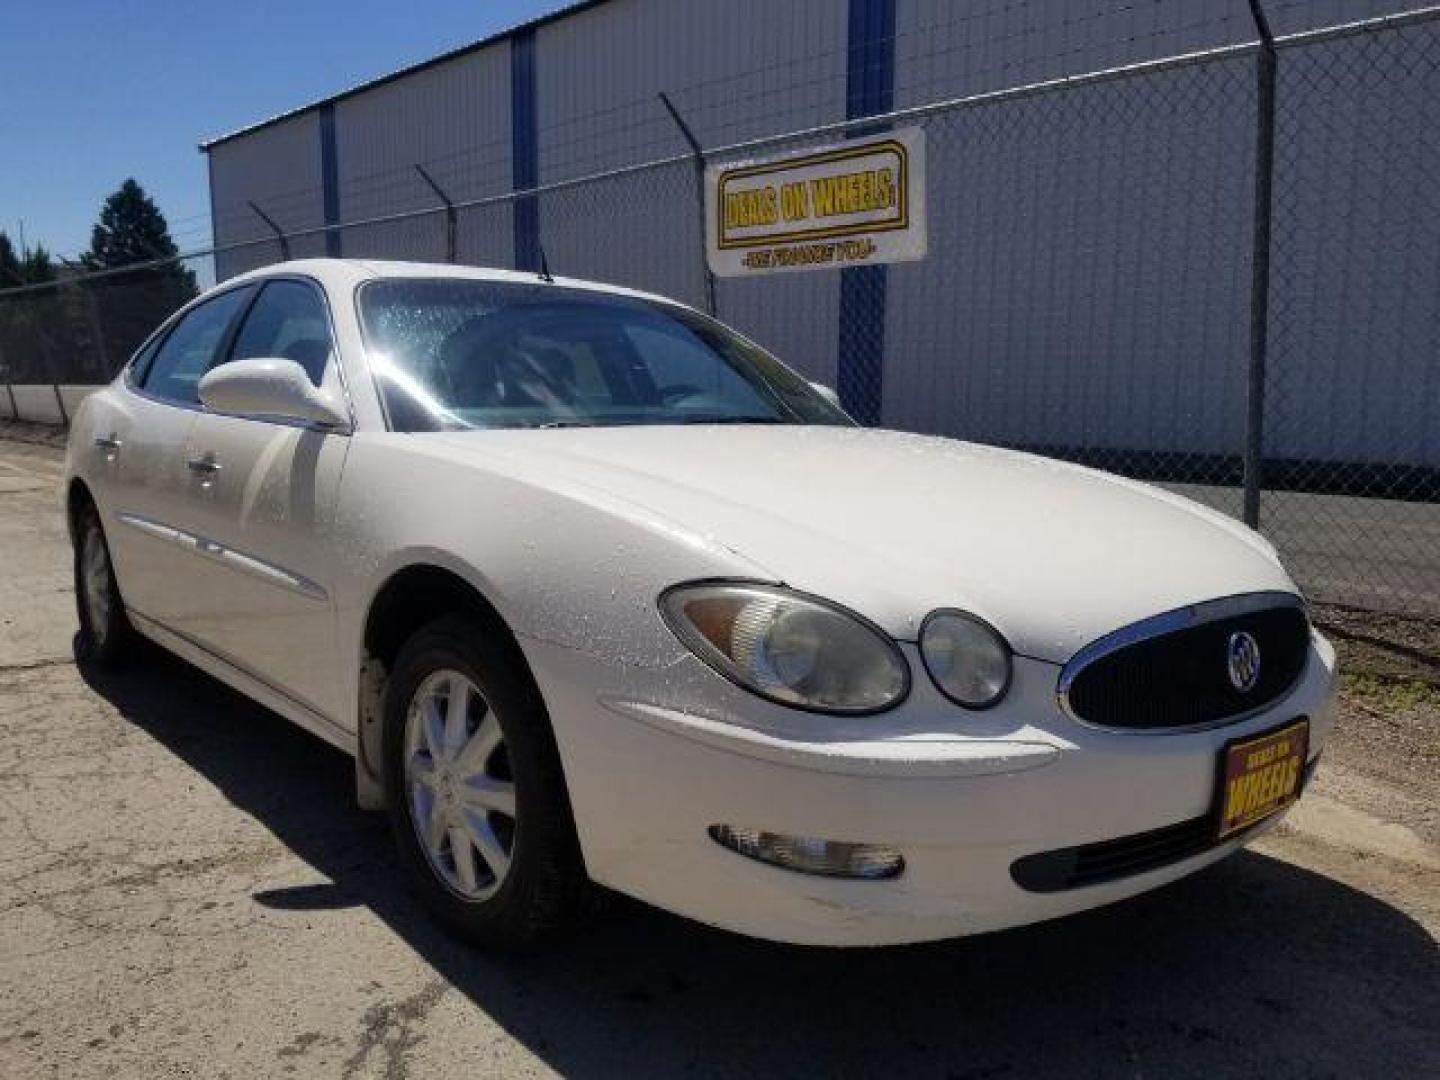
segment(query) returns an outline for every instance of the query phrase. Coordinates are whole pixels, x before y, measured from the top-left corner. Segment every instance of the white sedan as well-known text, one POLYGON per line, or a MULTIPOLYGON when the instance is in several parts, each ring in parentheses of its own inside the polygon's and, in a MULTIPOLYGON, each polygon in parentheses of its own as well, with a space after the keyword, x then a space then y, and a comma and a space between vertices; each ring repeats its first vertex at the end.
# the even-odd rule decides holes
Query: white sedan
POLYGON ((402 862, 439 918, 471 942, 523 944, 568 921, 594 882, 705 922, 759 937, 831 945, 872 945, 956 936, 1042 920, 1150 890, 1220 859, 1274 824, 1303 790, 1332 722, 1333 648, 1311 628, 1299 593, 1267 542, 1234 521, 1153 487, 1022 453, 853 425, 828 393, 713 319, 657 296, 548 277, 434 265, 315 259, 279 265, 227 281, 174 315, 75 417, 66 464, 82 647, 101 663, 121 660, 138 632, 354 756, 360 803, 389 811, 402 862))

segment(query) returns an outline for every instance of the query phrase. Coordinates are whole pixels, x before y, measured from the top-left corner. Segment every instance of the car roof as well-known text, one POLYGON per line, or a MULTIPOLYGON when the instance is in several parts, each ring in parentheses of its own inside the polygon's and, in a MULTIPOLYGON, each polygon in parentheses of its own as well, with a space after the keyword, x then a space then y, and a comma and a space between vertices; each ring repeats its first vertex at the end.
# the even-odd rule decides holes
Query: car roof
MULTIPOLYGON (((287 274, 300 274, 314 278, 332 288, 346 288, 365 280, 384 278, 443 278, 535 284, 542 279, 534 272, 454 264, 387 260, 328 258, 313 258, 286 261, 257 268, 220 283, 227 287, 246 281, 287 274)), ((630 288, 582 279, 554 276, 549 283, 559 286, 670 303, 681 302, 660 295, 630 288)))

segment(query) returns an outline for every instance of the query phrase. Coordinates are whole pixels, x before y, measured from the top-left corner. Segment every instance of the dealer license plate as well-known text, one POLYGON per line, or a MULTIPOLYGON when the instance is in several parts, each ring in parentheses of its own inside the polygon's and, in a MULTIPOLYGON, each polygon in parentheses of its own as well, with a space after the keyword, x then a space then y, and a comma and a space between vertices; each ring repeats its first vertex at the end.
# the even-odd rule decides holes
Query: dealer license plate
POLYGON ((1292 804, 1299 797, 1308 751, 1309 721, 1303 717, 1271 732, 1228 743, 1222 752, 1219 773, 1219 815, 1217 839, 1223 839, 1255 824, 1292 804))

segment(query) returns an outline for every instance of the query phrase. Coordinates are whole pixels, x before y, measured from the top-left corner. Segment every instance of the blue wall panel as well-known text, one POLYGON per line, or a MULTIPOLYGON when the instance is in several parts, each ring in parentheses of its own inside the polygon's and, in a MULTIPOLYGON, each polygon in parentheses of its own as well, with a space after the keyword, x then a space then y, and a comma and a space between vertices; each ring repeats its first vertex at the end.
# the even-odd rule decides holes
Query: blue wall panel
MULTIPOLYGON (((536 187, 539 178, 536 98, 535 31, 527 28, 515 34, 511 40, 512 177, 514 190, 527 190, 536 187)), ((539 208, 535 196, 517 198, 514 203, 514 261, 516 270, 538 270, 541 264, 539 238, 539 208)))
MULTIPOLYGON (((340 224, 340 205, 336 140, 335 107, 333 103, 327 103, 319 109, 319 125, 324 218, 326 226, 336 226, 340 224)), ((342 253, 342 230, 330 227, 325 234, 325 250, 328 257, 340 257, 342 253)))
MULTIPOLYGON (((861 424, 874 425, 880 421, 883 392, 883 355, 885 347, 885 320, 888 273, 884 265, 845 268, 841 271, 837 363, 837 389, 843 405, 861 424)), ((848 120, 886 112, 893 108, 895 0, 849 0, 846 87, 846 111, 848 120)))

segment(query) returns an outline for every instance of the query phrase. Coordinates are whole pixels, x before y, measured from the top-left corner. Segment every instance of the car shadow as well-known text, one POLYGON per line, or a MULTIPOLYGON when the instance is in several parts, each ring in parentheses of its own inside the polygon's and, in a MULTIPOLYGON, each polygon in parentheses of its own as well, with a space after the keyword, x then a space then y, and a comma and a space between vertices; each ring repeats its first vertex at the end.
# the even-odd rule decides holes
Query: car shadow
POLYGON ((331 883, 256 892, 254 902, 274 908, 309 910, 365 905, 428 961, 439 974, 556 1071, 570 1075, 918 1075, 962 1077, 1113 1075, 1435 1075, 1440 1056, 1440 960, 1434 939, 1414 920, 1374 896, 1270 857, 1247 852, 1173 886, 1105 909, 1024 929, 941 944, 861 951, 830 951, 763 943, 716 931, 615 896, 578 934, 535 955, 495 957, 458 945, 435 927, 396 871, 384 818, 355 808, 351 760, 174 658, 148 650, 142 666, 118 674, 80 665, 87 684, 261 823, 331 883))

